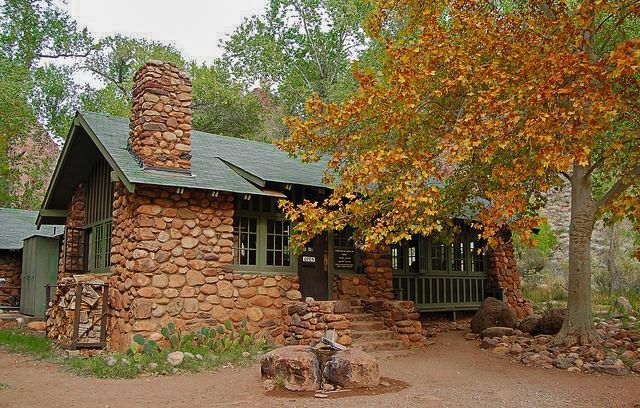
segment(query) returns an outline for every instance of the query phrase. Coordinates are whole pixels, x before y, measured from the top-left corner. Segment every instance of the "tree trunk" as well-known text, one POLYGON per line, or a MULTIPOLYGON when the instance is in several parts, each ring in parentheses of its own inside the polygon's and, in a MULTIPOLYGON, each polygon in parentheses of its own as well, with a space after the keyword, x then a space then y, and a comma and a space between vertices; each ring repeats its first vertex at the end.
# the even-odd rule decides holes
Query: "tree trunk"
POLYGON ((572 192, 571 197, 571 218, 569 236, 569 275, 568 310, 562 327, 554 342, 574 345, 579 344, 585 345, 597 341, 599 337, 593 326, 592 313, 591 258, 591 242, 595 219, 596 205, 592 198, 591 184, 588 176, 585 178, 586 170, 584 166, 575 165, 571 181, 572 192))

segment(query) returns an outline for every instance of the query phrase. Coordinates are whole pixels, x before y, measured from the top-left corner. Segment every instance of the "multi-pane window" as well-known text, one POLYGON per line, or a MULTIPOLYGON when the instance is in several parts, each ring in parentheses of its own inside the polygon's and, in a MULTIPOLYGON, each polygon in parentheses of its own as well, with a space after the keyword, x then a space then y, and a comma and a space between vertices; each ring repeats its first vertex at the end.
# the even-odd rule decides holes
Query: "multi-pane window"
POLYGON ((474 241, 470 241, 470 248, 471 260, 470 264, 472 273, 480 273, 484 272, 486 267, 485 262, 485 256, 481 251, 478 244, 474 241))
POLYGON ((106 271, 110 268, 111 244, 112 222, 110 220, 93 226, 90 231, 90 238, 91 244, 89 256, 90 262, 90 270, 95 272, 106 271))
POLYGON ((257 265, 257 240, 258 236, 257 229, 257 218, 253 217, 238 216, 234 218, 233 232, 234 252, 234 263, 240 265, 257 265))
POLYGON ((431 269, 435 271, 447 271, 446 256, 446 246, 442 241, 435 239, 431 239, 430 252, 431 269))
POLYGON ((233 225, 233 248, 234 264, 240 267, 237 269, 253 270, 265 268, 273 270, 284 271, 292 270, 295 266, 295 259, 290 248, 291 225, 289 221, 285 220, 277 208, 277 199, 269 197, 252 196, 248 197, 238 195, 236 201, 236 212, 233 225))
POLYGON ((289 221, 277 219, 267 219, 267 227, 266 264, 270 266, 290 266, 290 251, 289 247, 290 231, 290 226, 289 221))
POLYGON ((465 271, 465 260, 467 251, 466 250, 466 246, 464 241, 460 241, 456 240, 452 245, 451 268, 452 271, 460 272, 465 271))
POLYGON ((392 245, 391 248, 391 258, 392 268, 397 271, 402 271, 404 268, 404 258, 403 249, 401 245, 392 245))
POLYGON ((397 274, 403 274, 416 273, 442 275, 446 274, 457 275, 473 273, 480 274, 486 273, 487 267, 486 255, 480 249, 481 244, 473 238, 476 236, 472 230, 466 229, 457 235, 452 243, 438 236, 422 237, 414 237, 410 240, 391 246, 390 253, 392 267, 397 274))

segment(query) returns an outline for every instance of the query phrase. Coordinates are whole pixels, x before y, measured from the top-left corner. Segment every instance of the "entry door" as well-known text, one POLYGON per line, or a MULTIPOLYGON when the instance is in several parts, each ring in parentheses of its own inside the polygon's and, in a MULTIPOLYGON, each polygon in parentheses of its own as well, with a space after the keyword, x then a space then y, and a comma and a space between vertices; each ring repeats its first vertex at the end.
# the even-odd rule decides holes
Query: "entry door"
POLYGON ((306 244, 302 253, 299 257, 299 279, 301 291, 303 298, 311 297, 317 300, 328 300, 329 288, 329 284, 327 262, 327 233, 314 237, 311 242, 306 244))

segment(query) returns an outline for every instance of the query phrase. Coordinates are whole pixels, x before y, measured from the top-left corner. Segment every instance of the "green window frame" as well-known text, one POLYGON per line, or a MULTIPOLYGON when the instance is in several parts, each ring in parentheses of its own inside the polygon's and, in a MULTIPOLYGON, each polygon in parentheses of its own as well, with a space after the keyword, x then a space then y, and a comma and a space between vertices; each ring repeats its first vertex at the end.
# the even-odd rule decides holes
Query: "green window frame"
POLYGON ((394 273, 400 275, 407 275, 419 273, 440 276, 447 276, 474 275, 479 276, 486 275, 488 271, 488 262, 486 254, 477 251, 481 246, 473 232, 467 230, 456 236, 453 243, 447 243, 437 236, 421 237, 415 237, 410 241, 405 241, 391 246, 390 250, 391 262, 394 273), (418 260, 417 268, 412 266, 418 260))
POLYGON ((90 244, 88 257, 88 271, 96 273, 104 273, 109 272, 110 268, 111 249, 112 219, 106 219, 96 223, 87 228, 90 244))
POLYGON ((290 248, 291 224, 277 208, 276 200, 270 197, 251 197, 247 199, 243 196, 236 195, 236 210, 234 216, 234 270, 241 272, 295 274, 298 268, 297 258, 292 252, 290 248))

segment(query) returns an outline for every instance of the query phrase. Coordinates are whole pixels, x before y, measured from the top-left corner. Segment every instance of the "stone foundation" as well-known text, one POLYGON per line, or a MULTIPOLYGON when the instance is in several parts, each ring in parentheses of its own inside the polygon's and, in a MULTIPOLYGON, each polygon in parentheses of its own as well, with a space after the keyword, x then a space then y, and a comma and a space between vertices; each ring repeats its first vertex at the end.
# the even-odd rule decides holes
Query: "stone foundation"
POLYGON ((335 274, 333 281, 333 294, 334 298, 347 300, 352 299, 369 299, 372 289, 370 286, 370 280, 365 274, 353 275, 343 275, 335 274))
POLYGON ((403 341, 405 345, 409 347, 421 344, 426 339, 422 334, 422 325, 420 321, 420 313, 415 311, 413 302, 409 301, 366 300, 362 300, 361 304, 366 312, 372 313, 379 319, 383 320, 387 328, 397 334, 397 338, 403 341))
POLYGON ((489 253, 489 273, 488 271, 489 286, 495 288, 502 288, 504 291, 504 301, 513 307, 519 320, 533 313, 531 305, 522 297, 520 276, 516 264, 514 248, 510 241, 499 246, 489 253))
POLYGON ((22 251, 0 251, 0 278, 4 278, 4 282, 0 284, 0 288, 5 287, 14 287, 11 289, 0 289, 0 306, 19 306, 20 301, 21 271, 22 251))
POLYGON ((347 315, 351 309, 351 305, 349 301, 343 300, 337 301, 315 301, 297 302, 290 305, 284 309, 285 336, 287 345, 315 345, 323 336, 326 330, 335 330, 337 335, 337 342, 348 347, 352 342, 351 333, 349 329, 350 325, 347 315))

